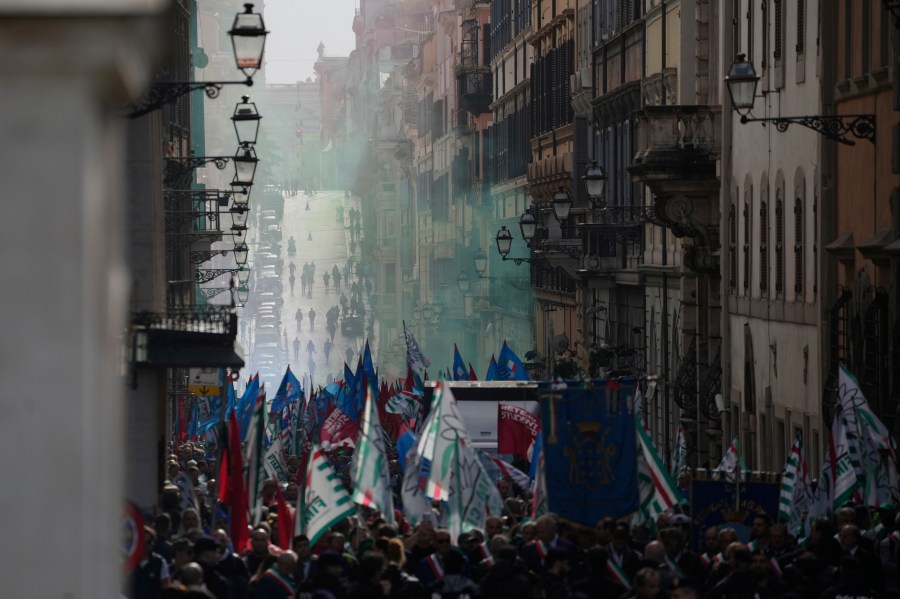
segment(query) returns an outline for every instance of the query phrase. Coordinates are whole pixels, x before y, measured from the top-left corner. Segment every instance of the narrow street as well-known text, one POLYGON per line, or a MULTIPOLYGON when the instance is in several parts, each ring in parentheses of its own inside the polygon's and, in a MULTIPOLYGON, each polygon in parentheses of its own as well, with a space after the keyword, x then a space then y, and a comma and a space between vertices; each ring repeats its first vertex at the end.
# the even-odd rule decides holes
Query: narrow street
POLYGON ((254 278, 258 283, 261 269, 269 268, 257 249, 266 245, 277 246, 278 272, 281 283, 279 296, 283 303, 272 297, 279 314, 275 320, 263 316, 265 302, 250 306, 250 312, 246 314, 250 323, 243 340, 248 351, 248 373, 259 372, 272 397, 288 364, 299 380, 310 375, 313 385, 325 384, 331 378, 342 378, 342 363, 349 358, 354 361, 365 344, 364 320, 358 320, 358 329, 342 331, 343 316, 339 318, 332 338, 327 326, 326 315, 329 309, 341 307, 341 296, 351 297, 351 285, 358 280, 354 273, 347 282, 344 277, 352 249, 356 251, 352 265, 359 259, 359 249, 350 234, 349 212, 351 208, 358 209, 358 198, 346 198, 343 191, 322 191, 311 197, 300 193, 294 196, 286 195, 280 242, 260 230, 260 238, 250 244, 254 278), (263 345, 261 332, 272 327, 272 321, 278 333, 279 347, 274 358, 257 351, 263 345), (312 285, 305 288, 301 276, 304 271, 312 272, 312 285), (335 265, 341 274, 339 289, 332 276, 335 265), (296 241, 296 255, 289 256, 290 238, 296 241), (295 268, 295 282, 292 289, 290 281, 292 263, 295 268), (326 358, 326 343, 329 339, 334 345, 326 358), (324 273, 328 273, 328 284, 326 288, 324 273))

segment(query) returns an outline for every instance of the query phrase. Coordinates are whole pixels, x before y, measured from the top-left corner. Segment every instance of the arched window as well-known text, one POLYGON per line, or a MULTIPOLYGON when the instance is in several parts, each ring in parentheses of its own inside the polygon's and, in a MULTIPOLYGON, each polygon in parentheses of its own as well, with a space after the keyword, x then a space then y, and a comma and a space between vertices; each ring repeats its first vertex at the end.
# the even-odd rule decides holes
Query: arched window
POLYGON ((794 207, 795 223, 794 255, 795 253, 795 282, 794 289, 798 299, 802 298, 804 287, 804 221, 804 212, 803 199, 800 197, 796 197, 794 207))
POLYGON ((763 295, 767 295, 768 279, 768 218, 768 207, 766 199, 762 199, 760 206, 760 244, 759 249, 760 253, 759 268, 759 288, 763 295))
POLYGON ((744 235, 743 242, 743 271, 742 286, 745 291, 749 289, 750 273, 750 243, 751 235, 749 202, 745 200, 742 216, 743 216, 743 231, 744 235))
POLYGON ((736 247, 737 249, 737 222, 736 205, 732 202, 729 209, 729 286, 732 292, 736 292, 737 286, 737 273, 738 269, 736 247))
POLYGON ((776 205, 775 214, 776 218, 775 231, 775 257, 776 261, 775 274, 775 289, 777 297, 783 296, 784 290, 784 246, 785 242, 784 235, 784 213, 783 190, 779 189, 776 193, 776 205))

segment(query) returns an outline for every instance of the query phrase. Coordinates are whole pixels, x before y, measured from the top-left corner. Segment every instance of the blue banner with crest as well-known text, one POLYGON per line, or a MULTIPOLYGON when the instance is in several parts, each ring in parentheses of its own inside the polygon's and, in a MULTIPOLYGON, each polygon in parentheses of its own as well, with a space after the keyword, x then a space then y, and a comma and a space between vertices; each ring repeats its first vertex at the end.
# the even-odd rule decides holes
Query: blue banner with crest
POLYGON ((541 389, 542 437, 549 509, 563 518, 593 527, 599 519, 607 516, 617 518, 636 511, 639 505, 636 459, 637 445, 632 403, 637 380, 625 379, 593 382, 589 388, 541 389))

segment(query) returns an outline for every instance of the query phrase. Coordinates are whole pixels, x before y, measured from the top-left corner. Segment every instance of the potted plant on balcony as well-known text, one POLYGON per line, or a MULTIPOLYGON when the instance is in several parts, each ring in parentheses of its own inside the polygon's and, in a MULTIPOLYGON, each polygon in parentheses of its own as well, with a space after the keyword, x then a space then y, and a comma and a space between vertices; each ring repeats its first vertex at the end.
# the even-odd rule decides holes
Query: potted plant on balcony
POLYGON ((566 381, 574 380, 583 378, 584 374, 583 370, 576 357, 567 353, 556 359, 554 364, 553 375, 554 379, 558 379, 566 381))
POLYGON ((588 356, 589 360, 589 374, 592 378, 601 376, 601 371, 609 368, 612 364, 615 357, 615 352, 605 343, 591 349, 588 356))

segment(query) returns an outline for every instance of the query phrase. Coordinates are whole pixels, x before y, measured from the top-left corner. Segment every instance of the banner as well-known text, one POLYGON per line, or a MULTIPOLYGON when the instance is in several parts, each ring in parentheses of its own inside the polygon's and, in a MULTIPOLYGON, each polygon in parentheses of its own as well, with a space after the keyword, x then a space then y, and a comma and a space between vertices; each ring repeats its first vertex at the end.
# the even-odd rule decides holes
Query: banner
POLYGON ((539 418, 527 410, 515 405, 503 403, 498 403, 498 453, 526 457, 540 431, 541 425, 539 418))
POLYGON ((330 451, 332 447, 343 445, 354 447, 359 433, 359 425, 338 408, 333 408, 328 416, 323 423, 320 432, 319 437, 322 448, 326 451, 330 451))
POLYGON ((279 484, 287 484, 290 480, 287 466, 284 459, 284 454, 282 442, 279 436, 276 436, 274 441, 267 450, 264 457, 264 464, 265 470, 271 478, 276 479, 279 484))
POLYGON ((635 387, 635 379, 623 381, 598 381, 589 389, 542 390, 540 399, 543 425, 542 438, 549 511, 556 513, 561 517, 590 526, 605 516, 617 518, 638 510, 637 451, 634 416, 631 409, 635 387))
POLYGON ((774 521, 778 513, 780 486, 777 475, 765 478, 756 473, 747 473, 747 480, 736 485, 724 480, 705 480, 706 471, 698 471, 692 482, 691 492, 692 542, 694 549, 702 547, 703 532, 710 526, 734 529, 740 541, 745 544, 749 541, 753 519, 758 514, 766 514, 774 521))

